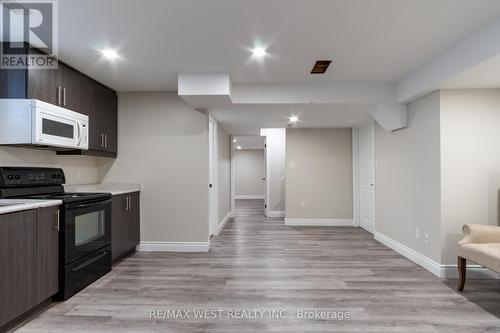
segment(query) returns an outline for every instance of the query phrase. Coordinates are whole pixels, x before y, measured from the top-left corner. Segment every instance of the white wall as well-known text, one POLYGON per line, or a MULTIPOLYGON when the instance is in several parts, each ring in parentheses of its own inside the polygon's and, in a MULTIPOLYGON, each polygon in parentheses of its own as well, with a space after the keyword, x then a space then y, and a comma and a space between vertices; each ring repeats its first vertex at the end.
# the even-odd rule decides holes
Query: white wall
POLYGON ((218 155, 217 157, 218 175, 218 193, 219 217, 218 219, 219 223, 223 222, 224 217, 230 212, 231 208, 231 145, 230 136, 225 131, 221 125, 217 123, 217 141, 218 147, 217 151, 218 155))
POLYGON ((442 202, 442 264, 456 264, 457 243, 463 236, 461 229, 462 225, 468 223, 473 223, 495 225, 499 225, 500 183, 500 89, 484 89, 480 90, 454 90, 441 92, 441 152, 442 162, 441 166, 442 202))
POLYGON ((269 192, 267 193, 268 199, 268 210, 272 212, 285 212, 285 189, 286 185, 285 176, 286 135, 286 129, 282 128, 267 128, 261 130, 261 135, 266 137, 266 154, 268 162, 267 165, 268 182, 269 192))
POLYGON ((208 118, 206 114, 192 109, 174 92, 141 92, 139 93, 120 93, 118 103, 119 108, 118 119, 118 158, 113 162, 102 164, 100 171, 104 182, 137 182, 141 184, 141 241, 176 242, 208 242, 208 118))
POLYGON ((352 138, 352 130, 348 128, 328 128, 326 129, 287 129, 286 138, 286 218, 315 219, 353 219, 353 209, 352 138))
POLYGON ((99 158, 88 156, 72 156, 56 155, 54 151, 27 148, 9 147, 2 146, 0 149, 0 166, 20 166, 43 167, 55 167, 64 169, 67 184, 83 184, 98 183, 100 180, 98 170, 99 160, 111 160, 106 158, 99 158))
POLYGON ((235 150, 234 155, 235 189, 236 199, 240 198, 259 198, 263 199, 265 194, 265 181, 261 180, 265 177, 265 168, 264 151, 255 149, 256 150, 235 150))
POLYGON ((440 159, 440 93, 435 93, 409 104, 408 125, 406 129, 388 133, 377 124, 375 130, 376 188, 376 232, 388 237, 440 263, 441 256, 440 175, 441 170, 440 159), (424 242, 424 233, 429 233, 429 243, 424 242), (416 240, 416 229, 420 230, 420 239, 416 240))

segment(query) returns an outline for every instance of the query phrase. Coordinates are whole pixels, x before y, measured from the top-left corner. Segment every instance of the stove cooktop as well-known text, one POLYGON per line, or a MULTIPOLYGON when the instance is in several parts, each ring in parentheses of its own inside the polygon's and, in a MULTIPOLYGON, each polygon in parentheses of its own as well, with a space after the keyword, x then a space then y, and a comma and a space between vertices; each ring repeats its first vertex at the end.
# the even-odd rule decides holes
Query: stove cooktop
POLYGON ((109 193, 81 192, 83 193, 71 193, 64 192, 60 193, 41 194, 24 197, 27 199, 38 199, 61 200, 65 203, 71 203, 75 202, 86 201, 111 198, 111 194, 109 193))

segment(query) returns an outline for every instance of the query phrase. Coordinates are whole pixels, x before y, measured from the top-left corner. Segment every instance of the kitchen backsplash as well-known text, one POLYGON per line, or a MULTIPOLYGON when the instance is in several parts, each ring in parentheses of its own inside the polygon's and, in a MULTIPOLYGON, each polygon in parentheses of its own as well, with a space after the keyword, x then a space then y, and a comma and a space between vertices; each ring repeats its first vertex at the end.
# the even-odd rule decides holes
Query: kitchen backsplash
POLYGON ((99 164, 102 162, 100 158, 88 156, 72 156, 56 155, 54 151, 12 147, 0 147, 0 166, 25 166, 48 167, 62 167, 66 176, 67 184, 87 184, 98 183, 102 180, 99 177, 99 164))

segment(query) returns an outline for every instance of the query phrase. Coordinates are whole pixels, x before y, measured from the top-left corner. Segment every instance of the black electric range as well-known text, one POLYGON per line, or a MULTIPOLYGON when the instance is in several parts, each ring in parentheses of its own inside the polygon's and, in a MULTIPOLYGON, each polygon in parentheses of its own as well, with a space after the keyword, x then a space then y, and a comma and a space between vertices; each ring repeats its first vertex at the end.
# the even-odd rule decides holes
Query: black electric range
POLYGON ((111 270, 111 193, 68 193, 64 191, 65 176, 62 169, 56 168, 6 167, 0 167, 0 198, 7 199, 26 199, 61 200, 63 204, 59 206, 60 229, 59 240, 59 292, 54 299, 65 300, 84 288, 111 270))

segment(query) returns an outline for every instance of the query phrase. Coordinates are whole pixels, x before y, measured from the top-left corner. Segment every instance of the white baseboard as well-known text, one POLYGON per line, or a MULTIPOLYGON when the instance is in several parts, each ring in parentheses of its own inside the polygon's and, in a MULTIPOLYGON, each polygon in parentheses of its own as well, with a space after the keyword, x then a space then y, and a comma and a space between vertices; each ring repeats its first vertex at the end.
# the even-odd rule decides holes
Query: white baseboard
POLYGON ((142 252, 208 252, 210 247, 210 242, 169 242, 147 241, 141 241, 137 247, 137 251, 142 252))
MULTIPOLYGON (((375 239, 403 256, 437 276, 441 278, 457 278, 458 276, 457 265, 443 265, 404 245, 380 233, 375 232, 374 237, 375 239)), ((477 265, 468 265, 466 275, 467 278, 499 279, 500 275, 497 273, 481 266, 477 265)))
POLYGON ((435 261, 406 246, 380 233, 375 232, 374 237, 376 240, 400 254, 417 264, 421 266, 435 275, 441 278, 441 265, 435 261))
POLYGON ((265 199, 265 196, 263 195, 235 195, 235 199, 265 199))
POLYGON ((283 211, 270 211, 269 210, 267 218, 268 217, 277 217, 275 218, 285 217, 285 213, 287 212, 283 211))
MULTIPOLYGON (((480 279, 500 279, 500 274, 482 266, 474 264, 467 263, 466 280, 467 278, 480 279)), ((440 277, 447 278, 458 278, 458 274, 457 265, 442 265, 442 276, 440 277)))
POLYGON ((226 224, 232 216, 232 212, 228 212, 221 222, 220 222, 216 231, 214 235, 216 236, 219 235, 225 226, 226 224))
POLYGON ((353 219, 312 219, 290 218, 285 218, 285 225, 294 226, 353 226, 353 219))
POLYGON ((375 230, 374 229, 374 222, 372 221, 368 221, 361 219, 359 226, 366 230, 367 231, 373 234, 375 230))

